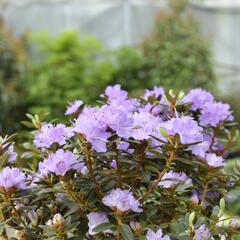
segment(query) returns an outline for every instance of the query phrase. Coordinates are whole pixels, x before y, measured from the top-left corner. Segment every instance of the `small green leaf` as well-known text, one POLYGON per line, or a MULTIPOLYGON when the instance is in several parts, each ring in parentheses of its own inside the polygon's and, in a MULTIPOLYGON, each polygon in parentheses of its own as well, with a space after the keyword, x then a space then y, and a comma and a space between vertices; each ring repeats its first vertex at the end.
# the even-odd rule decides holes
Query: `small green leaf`
POLYGON ((114 225, 110 223, 103 223, 95 227, 92 231, 96 233, 103 232, 103 231, 111 229, 114 225))
POLYGON ((131 229, 128 225, 124 224, 120 225, 120 230, 122 237, 126 240, 134 240, 134 237, 131 229))

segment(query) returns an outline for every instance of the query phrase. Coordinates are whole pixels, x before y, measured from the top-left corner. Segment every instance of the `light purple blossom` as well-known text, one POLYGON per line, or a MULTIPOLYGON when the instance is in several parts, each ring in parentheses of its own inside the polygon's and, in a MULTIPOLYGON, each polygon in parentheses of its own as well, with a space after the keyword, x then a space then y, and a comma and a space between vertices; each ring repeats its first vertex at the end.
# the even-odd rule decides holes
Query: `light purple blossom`
POLYGON ((40 176, 42 177, 46 177, 50 172, 54 173, 58 176, 63 176, 70 170, 80 170, 84 169, 84 164, 77 161, 73 153, 69 151, 65 151, 61 149, 60 149, 55 152, 57 153, 50 154, 47 159, 46 159, 42 162, 39 163, 39 168, 40 176))
POLYGON ((158 186, 161 186, 165 188, 170 188, 175 185, 180 184, 178 183, 192 184, 192 180, 183 172, 177 173, 171 170, 170 171, 164 174, 161 180, 158 184, 158 186))
POLYGON ((119 141, 117 144, 117 148, 118 150, 127 151, 129 153, 133 153, 134 151, 134 149, 133 148, 129 148, 129 143, 124 141, 119 141))
POLYGON ((203 142, 189 146, 188 149, 191 150, 194 155, 204 158, 206 153, 209 149, 210 145, 210 143, 206 141, 203 141, 203 142))
POLYGON ((213 95, 209 92, 200 88, 198 88, 190 90, 188 94, 184 97, 183 102, 186 103, 190 103, 192 104, 191 109, 195 111, 199 109, 205 108, 204 107, 206 103, 211 103, 215 100, 214 99, 213 95))
POLYGON ((130 137, 129 133, 133 122, 131 115, 123 106, 117 106, 115 107, 107 105, 103 105, 99 110, 99 112, 98 121, 103 123, 107 125, 108 127, 114 131, 115 131, 118 136, 126 139, 130 137))
POLYGON ((114 160, 112 160, 111 165, 112 168, 116 169, 117 167, 117 162, 114 158, 114 160))
POLYGON ((209 102, 211 103, 206 103, 204 107, 201 111, 201 114, 199 119, 201 127, 202 126, 208 126, 217 127, 220 122, 225 121, 232 121, 233 119, 232 113, 228 104, 225 104, 221 102, 212 102, 214 103, 209 102))
POLYGON ((129 143, 124 141, 121 141, 117 143, 117 146, 118 150, 127 150, 129 147, 129 143))
POLYGON ((210 154, 206 154, 206 161, 209 166, 216 167, 221 167, 225 166, 225 162, 223 158, 221 156, 217 156, 217 155, 213 153, 208 153, 210 154))
POLYGON ((14 162, 17 158, 17 154, 14 150, 14 145, 10 145, 8 148, 7 152, 8 156, 8 162, 10 163, 14 162))
POLYGON ((149 97, 154 97, 156 99, 162 98, 163 97, 165 93, 163 88, 161 87, 154 86, 154 88, 150 90, 146 89, 145 91, 144 98, 146 100, 148 100, 149 97))
POLYGON ((117 85, 111 86, 106 87, 105 91, 105 95, 107 96, 109 101, 111 102, 113 100, 123 100, 127 99, 128 95, 128 93, 126 91, 122 90, 120 85, 118 83, 117 85))
MULTIPOLYGON (((109 221, 107 214, 102 212, 92 212, 87 215, 88 221, 88 223, 89 231, 88 231, 90 235, 94 235, 97 233, 92 230, 99 225, 104 223, 108 223, 109 221)), ((103 232, 105 232, 109 231, 107 230, 105 231, 103 232)))
POLYGON ((154 105, 150 103, 147 103, 141 110, 141 111, 145 111, 150 113, 155 116, 159 116, 163 111, 163 109, 161 105, 154 105))
POLYGON ((193 190, 193 193, 191 197, 191 201, 196 204, 199 204, 199 196, 197 191, 195 190, 193 190))
POLYGON ((20 189, 24 189, 26 188, 26 184, 25 182, 26 178, 25 174, 21 172, 19 168, 15 168, 5 167, 0 174, 0 190, 2 188, 6 190, 12 189, 13 188, 20 189))
POLYGON ((195 236, 196 240, 209 240, 211 236, 211 232, 210 231, 206 226, 204 223, 203 225, 202 225, 196 230, 195 231, 195 236))
POLYGON ((150 229, 149 229, 147 233, 146 238, 148 240, 170 240, 170 237, 167 235, 163 235, 162 229, 157 230, 157 232, 155 232, 150 229))
POLYGON ((79 109, 83 104, 83 101, 79 100, 75 100, 75 101, 69 104, 65 113, 65 115, 69 115, 77 113, 79 109))
POLYGON ((184 116, 177 118, 173 118, 168 121, 161 124, 161 128, 162 127, 167 131, 168 135, 172 135, 173 136, 177 134, 179 134, 180 138, 180 142, 183 144, 189 144, 203 141, 203 136, 202 132, 203 130, 194 119, 188 116, 184 116))
MULTIPOLYGON (((98 152, 106 152, 107 150, 107 146, 106 148, 107 139, 111 136, 111 132, 107 132, 107 126, 104 124, 100 124, 96 118, 94 118, 94 115, 90 115, 89 112, 86 114, 81 114, 75 122, 74 126, 74 130, 75 132, 83 134, 86 139, 91 143, 93 148, 98 152)), ((94 114, 94 110, 92 110, 93 112, 94 114)))
POLYGON ((35 146, 39 148, 43 148, 42 147, 46 148, 50 148, 52 144, 56 143, 60 145, 61 146, 65 144, 66 144, 67 139, 72 137, 73 135, 71 128, 67 127, 63 124, 60 124, 54 125, 50 123, 48 124, 43 124, 41 127, 40 131, 36 133, 34 141, 35 146))
POLYGON ((133 115, 133 124, 131 134, 132 137, 137 140, 146 140, 151 138, 151 136, 149 135, 158 136, 160 135, 159 131, 162 120, 160 118, 156 117, 151 114, 150 113, 141 111, 142 112, 135 112, 133 115))
POLYGON ((130 211, 136 212, 140 212, 144 211, 140 208, 140 202, 133 196, 132 192, 131 192, 127 190, 123 190, 118 188, 113 190, 101 200, 105 203, 103 204, 113 209, 116 209, 121 212, 126 212, 132 210, 130 211))

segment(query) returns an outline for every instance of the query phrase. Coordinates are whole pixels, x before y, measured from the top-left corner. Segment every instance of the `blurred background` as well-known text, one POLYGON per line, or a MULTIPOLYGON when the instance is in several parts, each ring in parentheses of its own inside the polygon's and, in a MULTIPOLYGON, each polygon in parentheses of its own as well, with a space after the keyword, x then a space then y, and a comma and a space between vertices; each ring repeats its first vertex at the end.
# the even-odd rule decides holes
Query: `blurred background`
POLYGON ((1 108, 0 121, 0 130, 9 134, 22 129, 20 121, 24 119, 26 112, 35 113, 42 111, 50 112, 51 117, 59 118, 63 115, 67 102, 79 98, 88 103, 95 102, 106 85, 119 83, 134 96, 155 85, 160 85, 168 89, 185 90, 196 87, 201 87, 211 90, 219 98, 230 103, 235 113, 236 119, 240 122, 240 0, 111 0, 0 0, 0 104, 1 108))

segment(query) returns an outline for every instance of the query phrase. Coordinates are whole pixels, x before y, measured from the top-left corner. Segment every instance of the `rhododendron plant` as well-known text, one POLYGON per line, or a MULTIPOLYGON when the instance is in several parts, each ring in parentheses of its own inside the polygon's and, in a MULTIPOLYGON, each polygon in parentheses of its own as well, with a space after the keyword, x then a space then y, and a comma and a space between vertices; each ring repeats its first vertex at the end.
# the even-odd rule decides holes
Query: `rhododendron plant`
POLYGON ((86 105, 79 100, 69 104, 65 113, 67 120, 63 123, 44 122, 44 115, 34 116, 27 114, 31 121, 22 123, 33 129, 28 142, 21 144, 22 148, 18 157, 14 149, 13 137, 0 138, 0 161, 0 233, 3 239, 37 239, 56 239, 137 240, 188 240, 234 239, 240 225, 233 215, 229 225, 225 224, 225 213, 231 191, 240 185, 240 174, 237 168, 233 175, 226 170, 226 157, 236 141, 237 133, 230 107, 226 104, 216 101, 211 93, 201 89, 193 89, 188 94, 169 92, 160 87, 145 91, 144 96, 137 98, 130 98, 120 85, 107 87, 101 98, 101 104, 96 107, 86 105))

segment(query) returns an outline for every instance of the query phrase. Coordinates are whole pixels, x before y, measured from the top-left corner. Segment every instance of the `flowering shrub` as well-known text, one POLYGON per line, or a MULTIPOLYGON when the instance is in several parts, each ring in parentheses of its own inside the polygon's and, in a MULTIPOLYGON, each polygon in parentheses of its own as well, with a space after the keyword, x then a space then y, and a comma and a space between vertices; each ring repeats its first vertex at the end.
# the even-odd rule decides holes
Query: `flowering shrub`
POLYGON ((225 170, 226 161, 224 160, 235 141, 237 134, 233 121, 232 112, 227 104, 215 101, 211 93, 201 89, 194 89, 185 95, 181 93, 165 92, 163 88, 156 87, 152 90, 146 90, 145 95, 137 99, 129 98, 127 92, 121 89, 120 85, 107 87, 101 98, 102 105, 98 107, 85 106, 79 99, 67 106, 66 115, 70 117, 69 124, 43 122, 42 116, 28 116, 32 121, 23 123, 29 127, 37 128, 33 131, 33 141, 24 144, 25 150, 19 158, 25 159, 24 165, 20 170, 11 136, 1 139, 0 204, 0 229, 3 239, 91 239, 158 240, 191 239, 197 240, 220 239, 233 239, 239 226, 238 218, 225 216, 225 199, 229 199, 229 191, 240 185, 240 175, 237 171, 233 176, 225 170), (14 228, 16 236, 9 236, 14 228), (226 217, 229 221, 226 225, 226 217))

